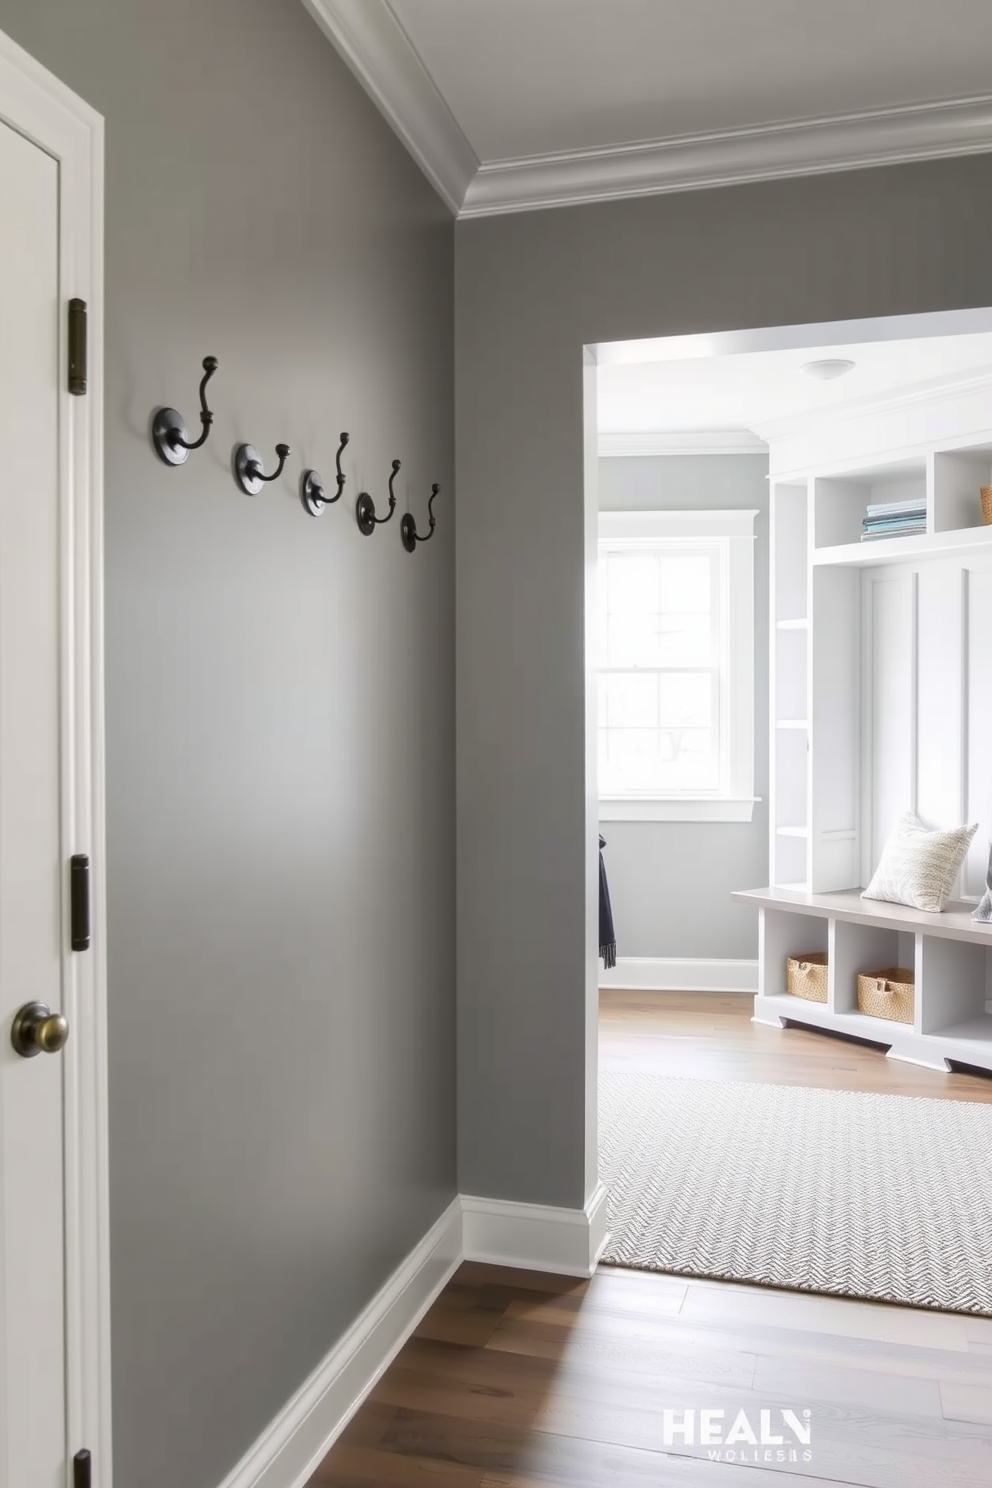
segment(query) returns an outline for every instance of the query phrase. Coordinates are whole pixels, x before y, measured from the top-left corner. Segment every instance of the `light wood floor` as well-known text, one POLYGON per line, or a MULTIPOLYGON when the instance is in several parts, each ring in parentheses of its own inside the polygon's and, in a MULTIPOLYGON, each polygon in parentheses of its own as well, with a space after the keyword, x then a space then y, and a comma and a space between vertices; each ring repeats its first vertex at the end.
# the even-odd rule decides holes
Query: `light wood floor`
POLYGON ((713 1079, 777 1083, 992 1103, 992 1076, 943 1073, 889 1059, 878 1048, 793 1026, 781 1030, 750 1022, 753 998, 741 994, 632 992, 610 989, 600 993, 600 1067, 713 1079))
MULTIPOLYGON (((457 1273, 315 1474, 314 1488, 396 1488, 416 1484, 431 1488, 786 1488, 816 1482, 878 1488, 989 1488, 992 1483, 992 1320, 605 1268, 586 1281, 466 1263, 457 1273), (782 1408, 811 1413, 811 1461, 774 1461, 779 1448, 746 1448, 759 1459, 746 1465, 709 1459, 712 1449, 664 1439, 664 1411, 723 1409, 728 1426, 743 1409, 757 1431, 765 1409, 777 1431, 782 1408)), ((601 1059, 604 1066, 735 1080, 759 1080, 981 1100, 992 1099, 992 1080, 899 1067, 872 1050, 792 1029, 779 1032, 748 1023, 749 999, 609 992, 602 1000, 601 1059)))

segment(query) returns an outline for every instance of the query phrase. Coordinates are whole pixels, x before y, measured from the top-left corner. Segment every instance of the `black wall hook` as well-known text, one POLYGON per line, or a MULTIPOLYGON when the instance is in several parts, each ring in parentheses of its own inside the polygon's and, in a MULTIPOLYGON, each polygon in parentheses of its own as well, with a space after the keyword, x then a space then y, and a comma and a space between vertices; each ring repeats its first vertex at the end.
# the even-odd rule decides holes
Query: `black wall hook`
POLYGON ((154 448, 161 459, 170 466, 177 466, 186 462, 189 452, 200 448, 207 440, 214 417, 206 402, 206 385, 219 367, 217 357, 207 356, 202 363, 204 374, 199 385, 201 436, 195 441, 188 441, 186 423, 176 409, 169 407, 161 407, 155 410, 151 428, 151 436, 154 448))
POLYGON ((375 516, 375 505, 370 495, 365 492, 360 493, 356 505, 356 517, 359 528, 363 535, 372 535, 375 526, 388 522, 394 513, 397 499, 393 491, 393 484, 401 466, 400 459, 393 459, 389 482, 388 515, 380 518, 375 516))
POLYGON ((290 452, 290 446, 281 443, 276 445, 276 453, 279 458, 279 463, 275 471, 269 476, 263 473, 259 454, 253 446, 246 444, 239 445, 235 451, 234 462, 234 475, 237 484, 246 495, 255 495, 260 492, 264 483, 275 481, 281 475, 290 452))
POLYGON ((336 495, 327 496, 322 479, 315 469, 306 469, 301 479, 301 500, 305 510, 312 516, 320 516, 326 507, 338 501, 342 495, 346 480, 341 468, 341 456, 349 441, 349 434, 342 431, 336 457, 336 495))
POLYGON ((406 512, 401 520, 401 540, 406 551, 410 553, 414 552, 417 544, 429 541, 434 534, 436 524, 436 520, 433 514, 433 504, 439 492, 439 483, 433 483, 428 504, 429 532, 425 535, 418 535, 415 519, 411 513, 406 512))

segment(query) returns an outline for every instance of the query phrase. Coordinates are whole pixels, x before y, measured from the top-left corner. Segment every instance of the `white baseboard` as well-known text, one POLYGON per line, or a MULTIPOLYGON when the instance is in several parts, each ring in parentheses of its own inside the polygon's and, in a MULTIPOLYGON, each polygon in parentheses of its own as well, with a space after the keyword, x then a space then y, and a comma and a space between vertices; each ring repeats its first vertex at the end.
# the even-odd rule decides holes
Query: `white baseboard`
POLYGON ((418 1245, 222 1483, 221 1488, 301 1488, 463 1260, 461 1202, 456 1198, 418 1245))
POLYGON ((753 993, 757 991, 757 960, 647 958, 619 957, 615 967, 606 971, 601 965, 599 972, 599 986, 640 990, 689 991, 729 991, 753 993))
POLYGON ((606 1244, 606 1190, 599 1184, 583 1210, 567 1209, 462 1195, 464 1259, 569 1275, 590 1276, 606 1244))
POLYGON ((463 1196, 457 1197, 221 1484, 221 1488, 302 1488, 463 1260, 473 1260, 569 1275, 590 1276, 606 1244, 606 1189, 599 1185, 582 1211, 463 1196))

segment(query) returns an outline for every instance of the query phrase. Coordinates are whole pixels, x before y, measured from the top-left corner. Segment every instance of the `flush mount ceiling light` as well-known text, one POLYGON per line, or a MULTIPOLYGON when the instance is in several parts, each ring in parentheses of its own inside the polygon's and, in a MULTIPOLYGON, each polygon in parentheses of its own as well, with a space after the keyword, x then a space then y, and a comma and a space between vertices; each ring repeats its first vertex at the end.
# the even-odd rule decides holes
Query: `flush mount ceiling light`
POLYGON ((852 370, 855 365, 854 361, 843 359, 825 359, 810 362, 801 366, 800 370, 806 375, 817 380, 831 380, 841 376, 852 370))

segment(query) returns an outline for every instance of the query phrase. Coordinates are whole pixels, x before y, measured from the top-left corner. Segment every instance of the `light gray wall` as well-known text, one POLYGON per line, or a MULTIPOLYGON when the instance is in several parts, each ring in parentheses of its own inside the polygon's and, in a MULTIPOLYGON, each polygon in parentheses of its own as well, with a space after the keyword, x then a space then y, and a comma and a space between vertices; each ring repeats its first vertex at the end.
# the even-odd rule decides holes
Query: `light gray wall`
POLYGON ((984 157, 463 221, 456 228, 456 431, 459 514, 457 546, 459 1177, 462 1191, 553 1204, 581 1206, 588 1189, 586 1052, 595 1035, 595 998, 586 957, 593 901, 586 893, 588 857, 596 847, 596 811, 587 809, 583 597, 586 533, 583 472, 582 345, 599 341, 961 308, 992 303, 992 157, 984 157))
POLYGON ((452 227, 449 214, 297 0, 0 0, 0 26, 105 115, 107 127, 107 620, 111 1193, 114 1423, 118 1485, 214 1488, 454 1195, 452 227), (145 436, 151 407, 172 402, 193 420, 200 359, 209 352, 221 359, 211 392, 218 419, 208 446, 177 471, 158 463, 145 436), (391 457, 404 461, 397 489, 423 526, 431 480, 442 482, 436 539, 411 557, 400 548, 398 519, 366 540, 353 522, 353 497, 362 486, 383 500, 391 457), (295 489, 304 462, 332 477, 339 430, 350 430, 347 499, 315 522, 303 513, 295 489), (279 439, 294 447, 286 476, 254 500, 237 492, 227 468, 233 443, 255 442, 268 463, 279 439))
POLYGON ((703 509, 758 509, 755 528, 755 794, 760 797, 750 823, 686 822, 601 822, 620 957, 749 958, 757 956, 757 926, 754 912, 729 900, 732 889, 763 886, 768 880, 768 457, 709 455, 693 457, 610 457, 598 461, 600 510, 703 509))

